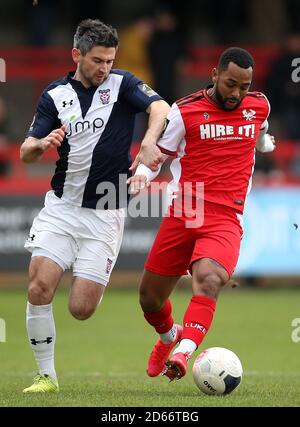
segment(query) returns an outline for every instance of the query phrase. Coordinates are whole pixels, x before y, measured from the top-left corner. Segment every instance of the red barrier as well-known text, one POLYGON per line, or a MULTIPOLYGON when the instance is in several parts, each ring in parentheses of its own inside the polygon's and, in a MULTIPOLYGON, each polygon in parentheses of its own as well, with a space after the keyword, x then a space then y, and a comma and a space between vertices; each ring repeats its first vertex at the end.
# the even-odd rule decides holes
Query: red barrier
MULTIPOLYGON (((5 157, 11 166, 11 171, 9 176, 5 177, 0 177, 0 194, 40 194, 44 193, 50 189, 50 181, 55 168, 55 163, 58 157, 56 150, 50 150, 44 153, 39 162, 27 165, 22 162, 19 157, 20 144, 13 144, 5 149, 5 157), (30 170, 35 168, 38 169, 32 177, 30 170)), ((297 152, 297 144, 291 141, 278 141, 276 150, 272 153, 266 155, 271 156, 280 172, 279 174, 262 175, 258 174, 256 179, 254 179, 254 185, 275 186, 288 185, 300 185, 300 178, 291 176, 289 169, 291 162, 294 158, 297 152)), ((131 152, 132 159, 134 159, 138 152, 140 147, 140 143, 132 143, 131 152)), ((169 179, 165 172, 156 179, 160 181, 169 179)))
MULTIPOLYGON (((52 174, 46 171, 52 169, 54 173, 55 163, 58 158, 57 150, 50 150, 44 153, 40 160, 36 163, 30 164, 28 165, 23 163, 20 159, 20 144, 13 144, 0 151, 0 160, 1 158, 10 164, 10 168, 11 170, 9 176, 1 177, 0 175, 0 194, 4 195, 15 194, 40 194, 44 193, 50 189, 50 183, 52 174), (33 177, 29 172, 31 168, 34 168, 38 166, 38 172, 33 177)), ((132 145, 131 151, 132 159, 134 159, 138 152, 140 146, 139 142, 132 145)))
MULTIPOLYGON (((192 77, 206 80, 210 78, 211 71, 217 64, 218 59, 221 54, 228 46, 193 46, 188 49, 187 58, 181 69, 181 73, 186 77, 192 77)), ((270 70, 271 65, 280 52, 278 45, 266 45, 262 46, 248 45, 242 46, 251 53, 255 61, 255 70, 254 77, 257 90, 263 90, 265 80, 270 70)))
MULTIPOLYGON (((8 81, 28 79, 32 80, 35 97, 39 97, 41 88, 45 85, 45 81, 49 81, 59 78, 75 67, 71 57, 71 49, 63 47, 35 48, 25 47, 0 47, 0 57, 6 61, 8 81)), ((8 161, 11 165, 11 172, 9 177, 0 178, 0 193, 5 194, 17 193, 36 194, 43 193, 49 189, 51 176, 49 165, 53 165, 53 173, 57 154, 55 149, 45 153, 38 165, 46 165, 45 171, 40 167, 41 175, 31 176, 29 172, 35 166, 23 164, 19 158, 19 145, 13 145, 0 152, 0 158, 8 161)), ((215 66, 220 54, 227 46, 190 46, 187 57, 180 71, 183 76, 188 78, 192 77, 208 80, 211 69, 215 66)), ((276 58, 279 52, 278 46, 242 46, 251 52, 256 61, 255 80, 260 84, 256 87, 260 90, 272 61, 276 58)), ((296 153, 294 143, 289 141, 279 141, 275 153, 269 154, 283 173, 282 183, 294 183, 298 185, 300 180, 289 176, 289 166, 296 153)), ((134 158, 139 149, 139 144, 132 144, 132 157, 134 158)), ((275 182, 270 178, 270 183, 275 182)))

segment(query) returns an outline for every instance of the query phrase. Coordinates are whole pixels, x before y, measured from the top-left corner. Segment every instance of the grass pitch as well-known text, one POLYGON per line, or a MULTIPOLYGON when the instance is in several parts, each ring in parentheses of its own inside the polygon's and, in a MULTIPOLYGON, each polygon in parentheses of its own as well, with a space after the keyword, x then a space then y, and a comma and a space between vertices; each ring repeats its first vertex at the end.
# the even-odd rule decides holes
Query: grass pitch
MULTIPOLYGON (((0 317, 6 321, 6 342, 0 342, 0 379, 1 383, 0 406, 24 406, 137 407, 145 407, 270 406, 300 406, 300 342, 292 341, 292 320, 300 317, 300 290, 227 290, 220 296, 214 323, 199 351, 212 346, 226 347, 237 353, 243 365, 244 375, 240 387, 232 394, 225 397, 212 397, 202 394, 194 385, 191 370, 196 354, 190 362, 187 375, 181 381, 169 383, 165 377, 148 378, 145 371, 148 356, 156 340, 156 336, 144 320, 138 304, 137 290, 117 290, 109 288, 98 310, 91 319, 81 322, 73 319, 67 310, 67 292, 58 292, 54 301, 54 310, 57 334, 56 347, 56 365, 61 391, 56 395, 22 395, 22 389, 30 385, 36 370, 32 352, 27 341, 25 317, 26 291, 1 291, 0 306, 0 317)), ((190 291, 178 290, 172 297, 175 321, 180 322, 191 295, 190 291)))

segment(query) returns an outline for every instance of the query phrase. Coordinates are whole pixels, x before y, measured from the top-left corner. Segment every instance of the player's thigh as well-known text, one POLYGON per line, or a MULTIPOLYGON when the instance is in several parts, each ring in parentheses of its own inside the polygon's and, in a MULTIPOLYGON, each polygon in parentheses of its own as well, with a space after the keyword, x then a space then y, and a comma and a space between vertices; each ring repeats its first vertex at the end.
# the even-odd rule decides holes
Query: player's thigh
POLYGON ((63 275, 64 271, 57 263, 50 258, 46 256, 35 256, 31 258, 29 269, 29 279, 28 294, 29 302, 37 305, 50 303, 52 300, 55 292, 63 275))
POLYGON ((52 300, 54 293, 65 270, 69 268, 75 258, 77 248, 74 239, 68 235, 59 234, 46 230, 39 229, 35 231, 34 238, 26 247, 32 252, 32 256, 29 268, 29 277, 30 279, 28 293, 29 301, 35 304, 47 304, 52 300))
POLYGON ((186 228, 185 221, 178 218, 170 217, 165 217, 160 227, 145 264, 145 269, 150 272, 155 273, 161 276, 181 276, 187 274, 187 272, 194 247, 195 239, 195 229, 186 228))
POLYGON ((229 224, 226 228, 218 229, 213 232, 205 234, 196 241, 191 261, 190 271, 192 272, 194 289, 205 282, 209 281, 221 286, 225 284, 232 275, 238 261, 242 231, 238 224, 229 224))
POLYGON ((73 267, 73 276, 87 279, 105 286, 108 284, 112 271, 118 256, 123 236, 124 222, 124 215, 121 211, 115 210, 113 211, 87 212, 87 216, 81 219, 83 230, 82 235, 77 239, 78 251, 73 267))
POLYGON ((63 268, 70 268, 75 259, 77 251, 77 245, 74 237, 77 228, 75 207, 68 205, 62 201, 51 192, 46 194, 45 202, 45 206, 34 219, 28 238, 25 243, 24 247, 32 253, 37 250, 42 250, 53 255, 54 260, 61 261, 63 268))
POLYGON ((142 307, 145 311, 156 311, 161 308, 174 289, 177 283, 181 276, 166 276, 157 274, 147 270, 144 270, 139 286, 139 293, 140 303, 142 307))

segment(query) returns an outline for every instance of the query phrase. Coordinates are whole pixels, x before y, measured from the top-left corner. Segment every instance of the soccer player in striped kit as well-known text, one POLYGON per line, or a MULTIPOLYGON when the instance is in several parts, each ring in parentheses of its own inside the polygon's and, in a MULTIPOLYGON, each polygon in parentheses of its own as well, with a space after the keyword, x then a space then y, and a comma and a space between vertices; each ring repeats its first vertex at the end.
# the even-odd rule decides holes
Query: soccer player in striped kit
POLYGON ((34 220, 25 246, 32 254, 29 270, 29 285, 26 315, 28 336, 38 367, 38 373, 32 385, 23 391, 27 393, 55 392, 59 390, 54 363, 54 346, 56 334, 52 308, 53 297, 65 270, 73 267, 73 279, 69 299, 69 310, 75 318, 82 320, 89 318, 93 314, 102 298, 118 255, 122 239, 125 213, 129 196, 126 181, 131 174, 130 168, 131 160, 129 151, 133 135, 135 115, 140 112, 147 112, 149 116, 148 128, 143 139, 140 152, 132 166, 140 160, 155 170, 163 155, 156 145, 163 128, 169 105, 145 83, 128 71, 112 69, 118 45, 118 36, 116 30, 98 20, 87 19, 80 23, 75 34, 72 56, 77 68, 65 77, 50 84, 41 95, 33 122, 20 152, 21 158, 26 164, 37 161, 47 149, 57 148, 59 157, 51 183, 52 189, 46 195, 44 207, 34 220))
MULTIPOLYGON (((168 186, 173 198, 168 214, 164 218, 146 262, 140 286, 140 303, 146 320, 160 336, 148 360, 147 374, 153 378, 163 372, 171 380, 182 378, 186 373, 188 360, 203 340, 212 322, 219 292, 231 277, 237 263, 243 231, 241 221, 250 188, 254 166, 255 150, 268 152, 275 148, 275 139, 267 133, 270 108, 268 100, 262 93, 249 91, 254 69, 253 57, 246 51, 239 48, 230 48, 221 55, 217 66, 212 73, 213 85, 188 96, 174 103, 167 118, 165 132, 157 144, 166 157, 174 156, 170 168, 174 178, 168 186), (171 303, 169 297, 180 277, 189 272, 192 276, 193 295, 183 317, 183 327, 174 323, 171 303)), ((137 169, 134 177, 130 178, 131 192, 135 194, 149 183, 160 172, 154 172, 141 163, 137 169)))

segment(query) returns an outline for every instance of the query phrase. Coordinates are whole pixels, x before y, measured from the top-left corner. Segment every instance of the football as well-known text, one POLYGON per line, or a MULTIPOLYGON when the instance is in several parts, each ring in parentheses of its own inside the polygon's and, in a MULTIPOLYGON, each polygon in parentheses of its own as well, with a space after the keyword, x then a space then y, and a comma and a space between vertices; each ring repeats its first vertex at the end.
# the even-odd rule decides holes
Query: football
POLYGON ((243 370, 240 360, 234 352, 225 348, 217 347, 213 347, 203 351, 202 353, 197 356, 194 363, 192 372, 194 381, 199 389, 206 394, 211 395, 225 395, 234 391, 239 385, 241 383, 243 370))

